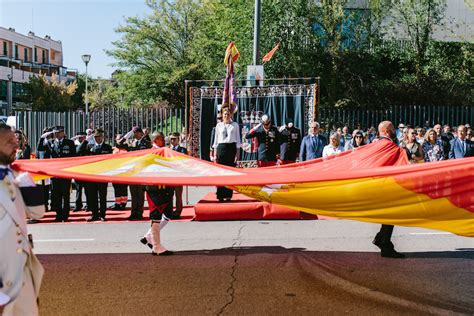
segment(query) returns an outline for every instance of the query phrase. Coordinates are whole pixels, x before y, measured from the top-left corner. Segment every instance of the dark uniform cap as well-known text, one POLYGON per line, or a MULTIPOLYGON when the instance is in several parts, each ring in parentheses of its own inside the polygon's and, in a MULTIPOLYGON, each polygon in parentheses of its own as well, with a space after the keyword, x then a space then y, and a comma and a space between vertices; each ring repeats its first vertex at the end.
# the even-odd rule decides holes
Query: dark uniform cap
POLYGON ((105 132, 101 129, 99 128, 95 128, 97 129, 94 129, 94 136, 102 136, 104 133, 105 132))
POLYGON ((293 119, 287 117, 285 120, 285 124, 287 125, 291 123, 294 123, 293 119))
POLYGON ((87 133, 85 132, 78 132, 77 131, 76 136, 87 136, 87 133))
POLYGON ((53 127, 53 132, 55 133, 64 132, 64 126, 57 126, 53 127))

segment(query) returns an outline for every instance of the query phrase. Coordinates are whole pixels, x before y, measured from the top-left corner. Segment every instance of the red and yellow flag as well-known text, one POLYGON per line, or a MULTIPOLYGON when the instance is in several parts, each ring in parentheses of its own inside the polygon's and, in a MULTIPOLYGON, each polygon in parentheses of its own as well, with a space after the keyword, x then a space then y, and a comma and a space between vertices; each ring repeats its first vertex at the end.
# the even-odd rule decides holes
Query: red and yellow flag
POLYGON ((474 165, 474 157, 429 163, 409 165, 405 152, 391 141, 382 140, 324 159, 319 159, 285 166, 254 169, 239 169, 210 163, 164 148, 130 152, 121 154, 38 160, 19 160, 14 162, 13 168, 20 171, 28 171, 35 174, 93 182, 105 182, 148 185, 171 185, 228 186, 248 196, 299 211, 315 214, 374 223, 421 227, 446 231, 463 236, 474 237, 474 165))
POLYGON ((224 64, 227 65, 230 57, 232 60, 232 62, 234 62, 239 58, 240 54, 240 53, 235 45, 235 43, 234 42, 230 42, 226 50, 224 60, 224 64))
POLYGON ((262 58, 263 63, 265 63, 271 60, 271 59, 275 53, 279 48, 280 46, 280 42, 278 42, 276 46, 262 58))

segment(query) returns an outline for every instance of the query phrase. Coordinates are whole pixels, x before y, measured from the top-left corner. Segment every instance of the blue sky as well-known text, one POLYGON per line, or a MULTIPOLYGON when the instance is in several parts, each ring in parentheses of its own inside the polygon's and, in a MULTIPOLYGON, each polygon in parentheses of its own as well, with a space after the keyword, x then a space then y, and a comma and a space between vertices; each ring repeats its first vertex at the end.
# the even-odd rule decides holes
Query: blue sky
POLYGON ((106 55, 105 50, 113 48, 112 41, 118 39, 119 35, 115 33, 114 29, 125 21, 125 17, 134 16, 143 16, 150 12, 149 8, 145 5, 145 0, 0 0, 0 26, 8 28, 13 27, 18 32, 26 35, 31 30, 38 36, 43 37, 49 34, 54 40, 62 40, 64 56, 64 66, 76 69, 83 73, 85 69, 81 56, 86 53, 92 56, 88 68, 89 74, 93 77, 109 78, 114 69, 110 64, 115 61, 106 55))

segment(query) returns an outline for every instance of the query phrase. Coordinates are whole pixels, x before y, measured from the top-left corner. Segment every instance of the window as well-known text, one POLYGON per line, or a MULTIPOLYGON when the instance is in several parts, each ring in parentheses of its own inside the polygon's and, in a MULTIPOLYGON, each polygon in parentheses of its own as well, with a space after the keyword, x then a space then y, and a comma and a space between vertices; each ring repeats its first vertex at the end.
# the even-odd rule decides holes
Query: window
POLYGON ((18 45, 15 45, 15 59, 18 59, 19 54, 18 51, 18 45))
POLYGON ((24 48, 24 62, 28 62, 28 48, 24 48))
POLYGON ((46 64, 46 57, 45 52, 46 51, 42 50, 42 64, 46 64))
POLYGON ((34 51, 34 61, 36 64, 37 60, 37 49, 35 46, 34 51))
POLYGON ((3 55, 7 56, 8 55, 7 42, 4 41, 3 44, 3 55))

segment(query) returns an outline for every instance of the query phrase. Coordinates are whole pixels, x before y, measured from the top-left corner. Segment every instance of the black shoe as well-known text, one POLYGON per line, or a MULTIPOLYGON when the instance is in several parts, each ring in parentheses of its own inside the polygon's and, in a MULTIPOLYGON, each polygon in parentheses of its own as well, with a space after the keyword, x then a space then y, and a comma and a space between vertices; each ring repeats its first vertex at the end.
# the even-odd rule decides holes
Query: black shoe
POLYGON ((153 248, 152 244, 148 243, 147 239, 144 237, 140 239, 140 241, 142 244, 147 246, 151 249, 153 248))
POLYGON ((157 256, 167 256, 175 254, 171 251, 167 250, 161 253, 157 253, 153 251, 152 250, 152 255, 157 256))
POLYGON ((172 215, 173 215, 172 218, 173 219, 180 219, 181 217, 181 212, 174 211, 172 215))
POLYGON ((128 203, 121 203, 120 205, 124 211, 126 208, 126 204, 128 203))
POLYGON ((62 219, 60 217, 56 217, 54 220, 54 222, 62 222, 62 219))
POLYGON ((28 221, 27 219, 27 224, 35 224, 39 222, 39 220, 35 219, 29 219, 28 221))
POLYGON ((102 218, 95 216, 90 217, 92 218, 87 219, 87 223, 88 222, 100 221, 101 219, 102 218))
POLYGON ((396 251, 395 249, 382 249, 381 251, 381 255, 382 257, 391 258, 395 258, 400 259, 405 258, 405 255, 396 251))
POLYGON ((83 209, 78 209, 76 208, 71 211, 73 212, 81 212, 82 210, 83 209))
POLYGON ((389 242, 384 244, 380 235, 380 233, 377 233, 377 234, 372 242, 375 245, 380 249, 382 250, 385 249, 387 250, 392 249, 393 251, 394 247, 394 246, 392 242, 390 240, 389 242))

